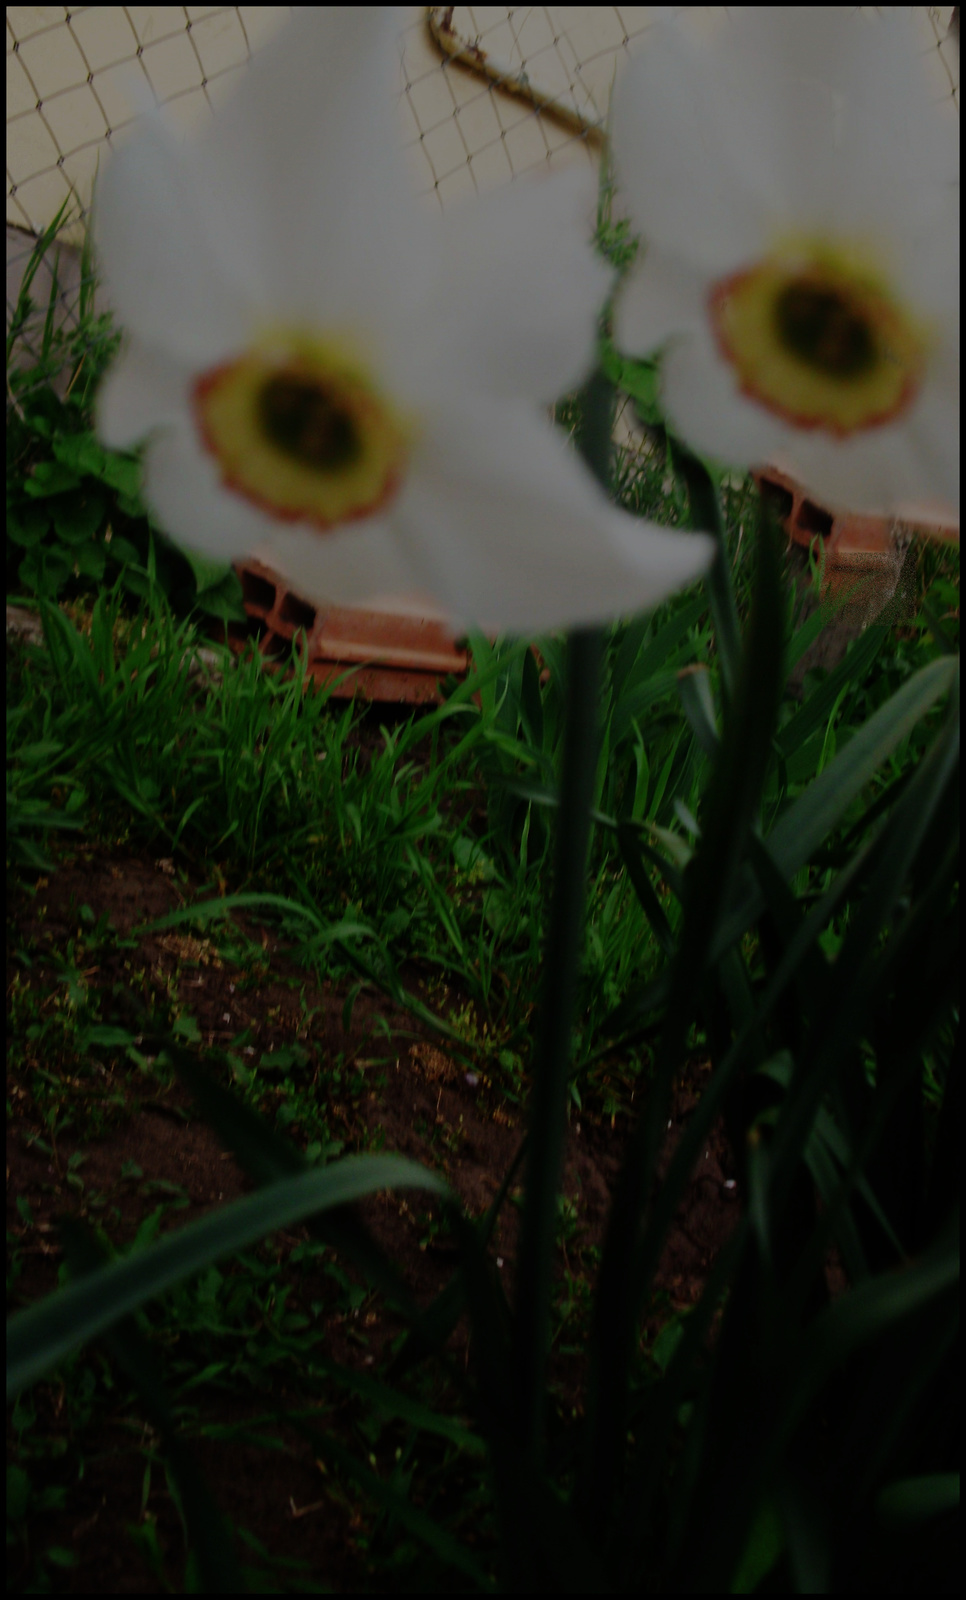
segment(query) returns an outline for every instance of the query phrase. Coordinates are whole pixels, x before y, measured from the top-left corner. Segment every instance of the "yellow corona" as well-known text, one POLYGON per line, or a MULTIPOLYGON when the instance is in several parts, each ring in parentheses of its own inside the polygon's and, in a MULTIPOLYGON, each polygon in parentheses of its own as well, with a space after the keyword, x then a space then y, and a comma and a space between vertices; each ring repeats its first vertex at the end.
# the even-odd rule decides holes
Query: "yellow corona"
POLYGON ((193 404, 199 432, 207 450, 216 460, 224 485, 282 520, 310 522, 322 530, 378 512, 392 500, 404 476, 408 444, 407 430, 368 374, 364 363, 340 343, 292 335, 269 337, 240 358, 202 374, 194 383, 193 404))
POLYGON ((710 317, 721 353, 734 366, 744 393, 798 427, 823 429, 840 438, 898 417, 916 399, 925 365, 926 340, 922 331, 886 290, 841 254, 815 248, 812 252, 781 253, 715 284, 709 296, 710 317))

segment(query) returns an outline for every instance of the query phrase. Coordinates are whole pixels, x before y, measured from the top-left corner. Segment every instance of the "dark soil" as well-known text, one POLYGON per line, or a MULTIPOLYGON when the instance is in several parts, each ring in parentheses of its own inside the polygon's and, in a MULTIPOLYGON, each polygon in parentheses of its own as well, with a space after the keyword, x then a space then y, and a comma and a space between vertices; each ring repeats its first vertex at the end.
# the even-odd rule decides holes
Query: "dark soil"
MULTIPOLYGON (((71 1060, 69 1040, 58 1055, 54 1022, 66 1013, 63 961, 73 959, 87 1015, 123 1024, 123 990, 196 1020, 201 1046, 230 1049, 244 1062, 300 1046, 299 1069, 311 1102, 325 1101, 325 1136, 348 1152, 382 1147, 441 1169, 469 1212, 479 1216, 492 1201, 519 1148, 525 1113, 468 1049, 458 1057, 373 988, 363 988, 346 1016, 347 982, 318 985, 274 938, 240 916, 201 935, 175 930, 135 935, 133 930, 205 895, 175 874, 171 863, 90 850, 69 858, 30 888, 14 888, 8 918, 7 988, 15 1049, 7 1094, 8 1275, 14 1258, 11 1311, 54 1290, 62 1260, 56 1218, 71 1214, 98 1223, 116 1246, 126 1246, 160 1201, 180 1190, 179 1205, 164 1212, 160 1229, 176 1228, 253 1188, 252 1182, 193 1109, 191 1097, 175 1076, 138 1069, 126 1054, 99 1047, 71 1060), (58 1080, 59 1123, 43 1113, 40 1068, 58 1080), (45 1024, 32 1057, 23 1017, 45 1024)), ((152 1431, 121 1376, 113 1393, 103 1386, 104 1360, 94 1351, 82 1358, 99 1377, 98 1400, 87 1424, 77 1421, 59 1376, 33 1388, 32 1483, 68 1484, 65 1500, 28 1515, 27 1536, 8 1548, 8 1584, 20 1591, 35 1584, 38 1555, 53 1547, 72 1554, 74 1565, 46 1566, 46 1584, 62 1592, 159 1592, 184 1585, 183 1535, 152 1431), (148 1527, 160 1553, 154 1569, 137 1532, 148 1527), (83 1462, 83 1478, 57 1461, 83 1462)), ((314 1446, 295 1427, 273 1426, 275 1448, 212 1436, 213 1429, 305 1404, 288 1375, 269 1388, 201 1386, 190 1394, 200 1423, 197 1456, 215 1498, 234 1526, 255 1536, 273 1557, 306 1563, 296 1588, 378 1593, 388 1579, 373 1576, 375 1515, 363 1495, 324 1467, 314 1446)), ((569 1125, 559 1266, 560 1307, 551 1378, 562 1418, 580 1413, 586 1313, 613 1183, 630 1123, 586 1108, 569 1125)), ((692 1306, 739 1210, 733 1163, 722 1126, 716 1126, 692 1177, 666 1245, 641 1337, 645 1348, 676 1309, 692 1306)), ((325 1322, 328 1355, 356 1371, 380 1373, 403 1329, 400 1321, 347 1265, 343 1283, 360 1285, 353 1299, 311 1259, 294 1267, 288 1258, 308 1233, 296 1228, 263 1244, 300 1306, 325 1322)), ((370 1231, 399 1267, 420 1302, 429 1303, 453 1274, 455 1255, 425 1199, 413 1192, 379 1195, 361 1208, 370 1231)), ((660 1167, 663 1175, 710 1068, 693 1060, 677 1083, 660 1167)), ((496 1269, 510 1287, 517 1239, 516 1187, 501 1214, 492 1243, 496 1269)), ((327 1428, 351 1440, 359 1403, 336 1385, 324 1400, 327 1428)), ((461 1323, 449 1345, 458 1367, 469 1361, 467 1329, 461 1323)), ((301 1148, 319 1133, 294 1116, 284 1131, 301 1148)), ((448 1484, 453 1499, 479 1497, 477 1474, 448 1484)), ((271 1123, 271 1081, 260 1109, 271 1123)))

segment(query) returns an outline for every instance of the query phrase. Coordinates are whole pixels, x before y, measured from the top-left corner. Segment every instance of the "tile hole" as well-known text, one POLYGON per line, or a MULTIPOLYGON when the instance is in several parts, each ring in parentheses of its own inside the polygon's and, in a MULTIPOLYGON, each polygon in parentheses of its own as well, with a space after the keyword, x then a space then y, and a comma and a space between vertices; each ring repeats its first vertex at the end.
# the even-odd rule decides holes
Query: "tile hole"
POLYGON ((832 515, 817 506, 806 498, 801 504, 798 519, 798 526, 801 531, 811 535, 817 535, 825 539, 831 534, 834 520, 832 515))

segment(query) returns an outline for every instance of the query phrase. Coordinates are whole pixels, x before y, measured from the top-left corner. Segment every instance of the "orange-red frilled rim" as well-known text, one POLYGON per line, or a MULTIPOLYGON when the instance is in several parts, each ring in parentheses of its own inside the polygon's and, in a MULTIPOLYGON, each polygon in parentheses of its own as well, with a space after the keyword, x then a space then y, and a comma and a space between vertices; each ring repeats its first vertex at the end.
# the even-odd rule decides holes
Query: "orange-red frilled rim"
POLYGON ((827 249, 776 254, 713 285, 709 295, 710 317, 720 351, 739 376, 742 392, 797 427, 822 430, 841 438, 897 418, 911 405, 920 389, 928 345, 924 329, 873 277, 843 254, 827 249))
POLYGON ((216 460, 224 484, 279 520, 311 522, 321 531, 379 512, 395 497, 406 471, 410 434, 393 408, 379 393, 363 362, 341 342, 285 334, 270 337, 238 358, 203 373, 193 385, 193 409, 205 449, 216 460))

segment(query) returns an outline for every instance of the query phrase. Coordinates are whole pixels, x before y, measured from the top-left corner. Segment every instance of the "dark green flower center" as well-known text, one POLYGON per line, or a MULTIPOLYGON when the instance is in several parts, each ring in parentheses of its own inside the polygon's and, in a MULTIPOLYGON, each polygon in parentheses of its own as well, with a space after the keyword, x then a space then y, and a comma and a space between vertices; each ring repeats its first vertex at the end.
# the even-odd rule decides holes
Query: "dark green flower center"
POLYGON ((347 466, 357 458, 362 447, 355 420, 340 402, 339 398, 316 381, 287 374, 272 376, 262 387, 258 399, 259 421, 267 436, 277 448, 300 464, 318 470, 333 471, 347 466))
POLYGON ((776 296, 775 311, 779 338, 785 347, 807 365, 832 378, 851 379, 865 374, 875 366, 878 353, 876 338, 865 311, 836 289, 806 281, 791 282, 776 296))

